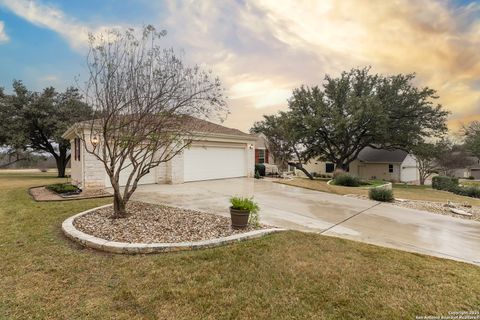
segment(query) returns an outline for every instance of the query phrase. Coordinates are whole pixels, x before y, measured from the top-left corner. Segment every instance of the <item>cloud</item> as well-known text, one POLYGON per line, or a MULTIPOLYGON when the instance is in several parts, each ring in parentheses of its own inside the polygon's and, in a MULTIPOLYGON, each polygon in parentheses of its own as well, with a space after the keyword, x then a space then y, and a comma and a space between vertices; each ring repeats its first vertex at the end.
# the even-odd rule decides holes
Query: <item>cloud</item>
MULTIPOLYGON (((480 25, 480 4, 472 3, 461 6, 451 0, 406 0, 390 1, 376 0, 368 1, 346 0, 300 0, 296 1, 258 0, 225 1, 207 0, 197 1, 167 0, 161 3, 148 1, 150 18, 145 20, 168 32, 164 45, 185 49, 185 56, 188 61, 202 64, 220 76, 227 90, 231 112, 226 124, 246 130, 265 113, 272 113, 286 108, 286 101, 293 89, 303 84, 312 85, 321 84, 325 74, 336 75, 353 67, 371 65, 374 72, 389 74, 416 72, 416 85, 432 87, 438 91, 441 103, 452 112, 451 124, 470 119, 480 113, 480 25)), ((55 31, 68 41, 73 48, 83 50, 87 43, 89 32, 97 33, 115 26, 81 21, 44 2, 23 0, 0 0, 1 5, 35 25, 55 31)), ((119 27, 128 26, 127 22, 119 27)))
POLYGON ((4 22, 2 21, 0 21, 0 44, 5 43, 9 41, 9 38, 5 31, 4 24, 4 22))
POLYGON ((387 74, 416 72, 417 76, 416 85, 436 88, 444 106, 453 112, 451 119, 452 123, 478 113, 480 106, 480 14, 480 5, 473 3, 463 6, 455 6, 453 2, 426 0, 377 1, 359 2, 355 0, 335 1, 303 0, 299 1, 252 0, 226 2, 210 1, 172 1, 168 2, 167 27, 171 36, 184 47, 192 60, 207 63, 218 73, 228 89, 232 114, 227 123, 247 129, 253 121, 261 118, 261 114, 286 108, 286 99, 293 88, 302 85, 321 84, 325 73, 336 75, 353 67, 371 65, 374 71, 387 74))
POLYGON ((98 26, 82 22, 77 20, 73 17, 67 15, 62 11, 51 5, 43 4, 42 2, 33 0, 0 0, 0 4, 18 16, 37 26, 49 29, 59 34, 70 44, 72 48, 79 50, 84 49, 88 44, 88 37, 89 33, 96 34, 118 26, 98 26))

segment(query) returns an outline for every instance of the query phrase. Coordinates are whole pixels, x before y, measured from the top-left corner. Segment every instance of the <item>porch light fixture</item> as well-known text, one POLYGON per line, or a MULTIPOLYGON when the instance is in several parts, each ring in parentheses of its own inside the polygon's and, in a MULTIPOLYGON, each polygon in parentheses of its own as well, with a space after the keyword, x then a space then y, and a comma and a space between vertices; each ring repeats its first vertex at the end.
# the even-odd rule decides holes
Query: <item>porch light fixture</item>
POLYGON ((253 149, 254 147, 254 145, 253 144, 249 144, 249 149, 253 149))
POLYGON ((95 134, 91 140, 92 145, 95 147, 96 147, 99 141, 99 140, 98 138, 95 134))

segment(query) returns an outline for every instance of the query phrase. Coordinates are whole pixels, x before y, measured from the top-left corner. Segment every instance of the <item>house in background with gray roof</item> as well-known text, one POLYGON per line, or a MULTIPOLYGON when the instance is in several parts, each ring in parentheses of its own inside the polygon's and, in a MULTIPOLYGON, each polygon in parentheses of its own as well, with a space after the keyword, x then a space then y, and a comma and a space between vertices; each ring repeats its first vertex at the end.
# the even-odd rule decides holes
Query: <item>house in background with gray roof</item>
MULTIPOLYGON (((359 154, 357 159, 350 164, 349 169, 349 173, 364 179, 377 179, 400 182, 411 183, 419 183, 419 178, 418 165, 414 156, 400 149, 393 150, 377 149, 366 146, 359 154)), ((335 168, 334 164, 317 160, 312 160, 304 166, 307 170, 313 174, 321 175, 326 174, 330 174, 334 172, 335 168)), ((296 170, 296 175, 303 175, 300 170, 296 170)))
POLYGON ((365 147, 360 153, 357 159, 350 166, 350 173, 364 179, 379 179, 399 182, 414 183, 418 183, 419 179, 418 165, 414 156, 403 150, 398 149, 394 150, 377 149, 369 147, 365 147))

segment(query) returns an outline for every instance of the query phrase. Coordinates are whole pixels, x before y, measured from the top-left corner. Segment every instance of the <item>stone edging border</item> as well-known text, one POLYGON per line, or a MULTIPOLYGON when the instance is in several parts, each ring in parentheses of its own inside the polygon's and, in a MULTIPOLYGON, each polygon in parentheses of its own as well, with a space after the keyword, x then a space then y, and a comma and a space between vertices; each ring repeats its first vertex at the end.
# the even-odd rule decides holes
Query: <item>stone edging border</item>
POLYGON ((42 185, 38 186, 35 186, 29 187, 27 191, 30 197, 36 202, 59 202, 63 201, 82 200, 93 199, 108 198, 113 196, 111 195, 102 195, 98 196, 82 197, 67 197, 59 195, 57 196, 61 197, 61 199, 41 200, 36 199, 31 192, 31 189, 46 187, 46 185, 42 185))
POLYGON ((101 208, 112 206, 112 203, 85 211, 68 218, 62 224, 62 230, 67 237, 83 246, 112 253, 129 254, 137 254, 156 253, 182 251, 210 248, 226 245, 232 243, 261 237, 268 234, 284 231, 286 229, 275 228, 255 230, 241 234, 237 234, 225 237, 213 239, 191 242, 167 243, 128 243, 111 241, 99 238, 85 233, 75 228, 73 224, 74 219, 78 217, 101 208))

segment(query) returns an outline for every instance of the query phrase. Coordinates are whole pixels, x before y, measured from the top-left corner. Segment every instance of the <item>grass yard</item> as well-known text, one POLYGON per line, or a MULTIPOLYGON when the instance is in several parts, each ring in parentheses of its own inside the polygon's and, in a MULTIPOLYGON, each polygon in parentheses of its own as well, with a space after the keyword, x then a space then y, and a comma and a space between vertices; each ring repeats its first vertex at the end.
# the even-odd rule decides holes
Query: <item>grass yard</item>
MULTIPOLYGON (((413 185, 393 184, 394 197, 399 198, 415 200, 433 201, 442 202, 450 201, 462 203, 468 203, 476 206, 480 206, 480 199, 478 199, 457 195, 450 192, 437 190, 433 189, 429 186, 419 186, 413 185)), ((348 187, 329 185, 324 181, 318 180, 310 180, 306 178, 295 178, 292 180, 279 180, 278 183, 290 185, 304 188, 326 192, 343 195, 348 194, 356 194, 368 196, 368 188, 356 187, 348 187)))
POLYGON ((26 192, 27 187, 64 181, 53 177, 50 173, 0 173, 0 319, 292 319, 414 319, 416 315, 447 315, 449 311, 478 310, 480 298, 480 268, 469 264, 408 253, 311 233, 288 232, 216 249, 169 254, 127 256, 102 253, 79 247, 65 238, 60 229, 62 221, 75 213, 106 203, 109 199, 81 200, 51 203, 35 203, 26 192))

